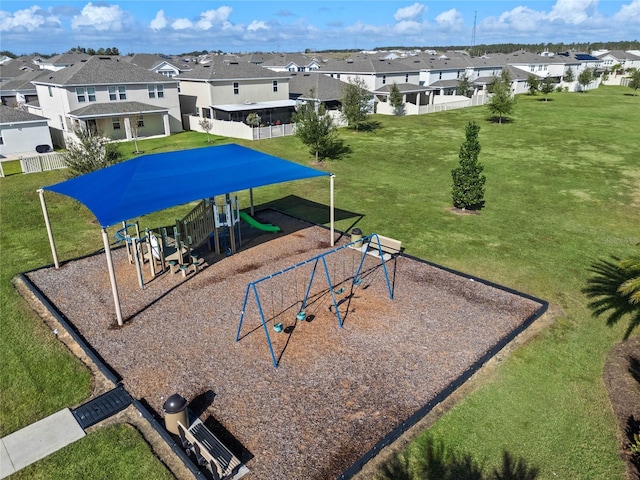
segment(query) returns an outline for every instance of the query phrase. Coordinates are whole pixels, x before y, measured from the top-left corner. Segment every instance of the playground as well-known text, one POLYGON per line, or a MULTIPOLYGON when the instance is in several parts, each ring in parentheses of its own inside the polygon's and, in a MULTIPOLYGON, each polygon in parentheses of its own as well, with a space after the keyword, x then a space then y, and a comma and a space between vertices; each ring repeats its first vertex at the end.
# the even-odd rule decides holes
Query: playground
POLYGON ((160 417, 164 401, 175 392, 200 404, 199 418, 251 469, 250 479, 323 479, 339 477, 410 418, 427 412, 431 403, 443 400, 457 383, 475 370, 544 308, 539 301, 401 254, 384 260, 346 245, 351 238, 336 231, 333 247, 326 229, 272 210, 255 211, 257 225, 277 225, 281 231, 266 231, 242 222, 241 241, 233 255, 203 247, 195 251, 198 267, 181 272, 168 269, 154 275, 145 263, 134 269, 127 247, 112 251, 122 307, 123 327, 117 324, 103 253, 65 263, 61 269, 43 268, 26 275, 71 323, 106 363, 121 376, 129 394, 147 403, 160 417))

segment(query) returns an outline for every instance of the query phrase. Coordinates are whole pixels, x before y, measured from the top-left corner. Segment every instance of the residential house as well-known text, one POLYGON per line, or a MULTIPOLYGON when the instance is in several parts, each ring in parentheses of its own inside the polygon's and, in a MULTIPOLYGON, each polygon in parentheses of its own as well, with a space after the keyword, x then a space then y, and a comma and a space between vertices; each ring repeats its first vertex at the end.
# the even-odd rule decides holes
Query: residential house
POLYGON ((0 105, 0 158, 16 158, 24 154, 35 154, 38 146, 45 145, 51 148, 52 142, 49 129, 46 118, 26 112, 20 109, 0 105))
POLYGON ((165 136, 182 130, 177 81, 112 56, 93 56, 88 59, 33 81, 39 100, 39 106, 29 106, 29 111, 49 118, 54 144, 63 146, 76 127, 86 127, 114 140, 119 140, 157 136, 165 136))
POLYGON ((337 125, 344 124, 341 113, 345 82, 330 77, 319 72, 296 72, 291 74, 289 82, 289 94, 291 99, 296 101, 299 106, 303 103, 311 102, 318 107, 322 104, 327 112, 333 119, 337 125))
POLYGON ((602 67, 611 70, 614 66, 618 65, 620 66, 619 70, 627 70, 633 68, 640 69, 640 55, 620 50, 611 50, 594 56, 602 61, 602 67))
POLYGON ((16 77, 0 82, 0 97, 2 105, 6 105, 10 107, 14 107, 27 104, 37 105, 37 95, 36 88, 32 81, 50 74, 50 72, 43 70, 37 70, 33 71, 29 70, 16 77))
POLYGON ((53 71, 58 71, 62 69, 78 63, 87 61, 91 56, 85 53, 79 52, 70 52, 58 55, 57 55, 47 59, 43 59, 39 64, 42 69, 53 71))
POLYGON ((192 69, 191 65, 182 63, 171 59, 165 58, 159 55, 151 54, 145 54, 141 53, 130 56, 122 57, 122 59, 151 71, 165 76, 171 78, 176 76, 183 72, 192 69))
MULTIPOLYGON (((176 77, 180 82, 180 101, 183 114, 190 116, 190 123, 188 128, 198 130, 198 118, 205 118, 217 122, 241 122, 247 123, 247 117, 251 114, 256 114, 260 119, 260 124, 267 125, 290 123, 292 114, 295 110, 296 101, 289 98, 289 86, 290 74, 282 72, 277 72, 246 62, 235 62, 211 62, 204 65, 196 65, 191 71, 183 73, 176 77)), ((219 132, 224 126, 217 123, 212 131, 219 132)))
POLYGON ((315 58, 310 58, 303 54, 282 53, 280 54, 274 54, 260 62, 260 66, 267 68, 276 72, 308 72, 320 69, 320 62, 315 58))
POLYGON ((42 57, 25 56, 19 57, 0 64, 0 81, 4 81, 21 75, 27 72, 40 70, 39 62, 42 57))

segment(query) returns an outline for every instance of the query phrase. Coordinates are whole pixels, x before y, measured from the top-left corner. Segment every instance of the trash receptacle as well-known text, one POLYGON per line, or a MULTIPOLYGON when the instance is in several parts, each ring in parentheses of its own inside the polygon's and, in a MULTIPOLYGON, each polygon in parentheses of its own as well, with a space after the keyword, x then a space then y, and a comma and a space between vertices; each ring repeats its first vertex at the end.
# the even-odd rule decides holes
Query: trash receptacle
POLYGON ((354 248, 361 248, 363 244, 361 240, 362 240, 362 236, 363 234, 360 228, 354 228, 351 233, 351 242, 355 242, 353 245, 354 248))
POLYGON ((178 394, 173 394, 164 403, 163 408, 165 415, 165 426, 168 432, 179 435, 178 426, 178 421, 183 424, 187 429, 190 425, 189 424, 187 406, 187 400, 178 394))

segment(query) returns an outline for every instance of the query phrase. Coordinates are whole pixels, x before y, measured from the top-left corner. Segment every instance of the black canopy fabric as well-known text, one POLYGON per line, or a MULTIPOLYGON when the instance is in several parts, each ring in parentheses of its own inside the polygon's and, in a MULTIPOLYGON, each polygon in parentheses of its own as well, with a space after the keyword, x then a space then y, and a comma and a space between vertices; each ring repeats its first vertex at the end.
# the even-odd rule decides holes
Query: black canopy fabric
POLYGON ((146 155, 94 172, 43 188, 74 198, 89 208, 103 228, 153 212, 201 199, 262 186, 307 178, 332 175, 329 173, 307 167, 235 144, 226 145, 146 155))

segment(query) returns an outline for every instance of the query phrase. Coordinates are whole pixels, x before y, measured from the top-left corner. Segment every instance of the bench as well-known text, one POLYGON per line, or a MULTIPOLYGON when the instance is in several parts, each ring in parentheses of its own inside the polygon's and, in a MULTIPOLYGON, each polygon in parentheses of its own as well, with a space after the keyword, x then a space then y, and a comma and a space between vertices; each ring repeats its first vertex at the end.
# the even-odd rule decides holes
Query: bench
POLYGON ((177 422, 178 429, 181 440, 184 447, 194 453, 200 466, 206 466, 214 476, 220 479, 225 479, 235 472, 241 465, 240 461, 204 424, 200 419, 196 419, 188 429, 181 422, 177 422))
POLYGON ((380 235, 377 234, 372 236, 367 246, 367 254, 380 258, 380 251, 382 251, 384 260, 389 260, 392 256, 402 252, 402 246, 401 241, 380 235))

